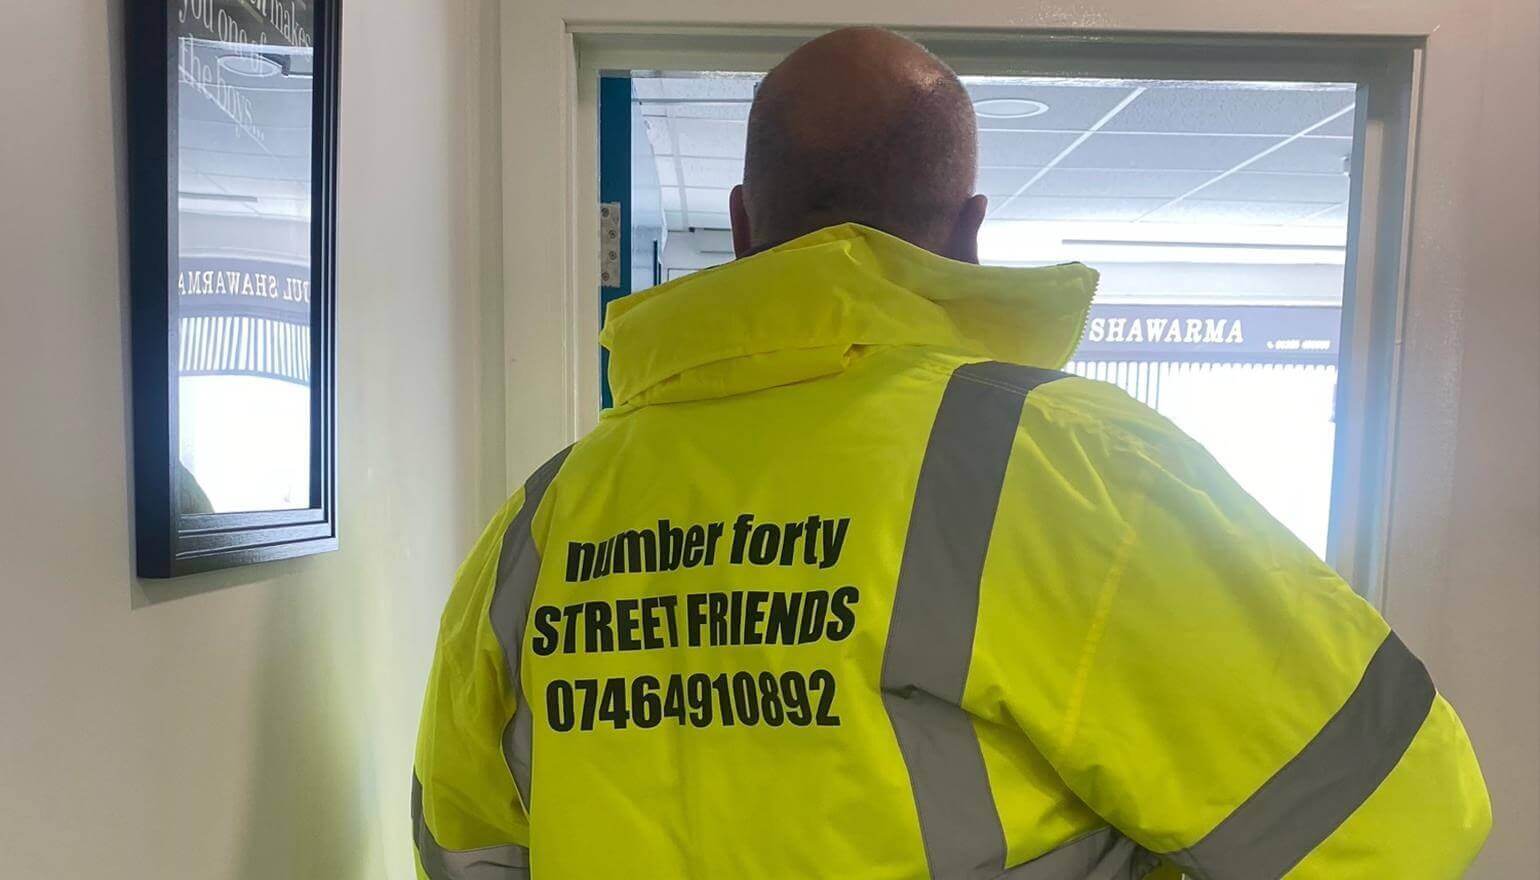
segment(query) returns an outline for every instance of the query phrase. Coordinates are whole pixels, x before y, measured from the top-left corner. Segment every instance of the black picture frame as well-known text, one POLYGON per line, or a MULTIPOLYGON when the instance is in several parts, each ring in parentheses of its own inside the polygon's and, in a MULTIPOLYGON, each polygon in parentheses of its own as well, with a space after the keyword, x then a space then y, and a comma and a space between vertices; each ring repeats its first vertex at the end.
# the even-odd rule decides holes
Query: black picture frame
POLYGON ((339 62, 341 9, 338 0, 244 0, 250 7, 270 15, 280 35, 296 7, 314 16, 311 43, 314 49, 310 140, 309 389, 309 506, 278 510, 190 513, 179 507, 180 479, 191 479, 179 456, 178 385, 181 374, 179 279, 182 257, 179 251, 178 16, 186 12, 189 0, 126 0, 127 133, 128 149, 132 411, 136 568, 140 577, 162 578, 331 551, 337 548, 335 360, 335 237, 339 62))

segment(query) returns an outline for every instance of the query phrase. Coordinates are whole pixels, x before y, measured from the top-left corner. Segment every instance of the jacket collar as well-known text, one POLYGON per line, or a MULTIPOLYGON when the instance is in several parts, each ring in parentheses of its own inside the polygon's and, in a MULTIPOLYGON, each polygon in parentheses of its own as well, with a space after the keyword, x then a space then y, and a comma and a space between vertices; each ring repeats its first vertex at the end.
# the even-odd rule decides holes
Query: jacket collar
POLYGON ((851 223, 823 229, 755 255, 610 302, 600 342, 610 351, 610 377, 617 413, 648 404, 719 397, 840 373, 865 346, 912 345, 944 348, 975 356, 1055 369, 1064 366, 1078 343, 1097 280, 1097 272, 1077 263, 1038 268, 985 267, 946 259, 874 229, 851 223))

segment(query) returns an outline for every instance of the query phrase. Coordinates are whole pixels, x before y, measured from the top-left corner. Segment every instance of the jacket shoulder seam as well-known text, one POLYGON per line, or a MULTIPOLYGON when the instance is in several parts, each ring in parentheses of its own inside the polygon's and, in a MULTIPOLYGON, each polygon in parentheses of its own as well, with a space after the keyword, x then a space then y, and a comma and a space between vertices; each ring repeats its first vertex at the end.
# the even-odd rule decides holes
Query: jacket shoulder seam
POLYGON ((973 383, 1006 391, 1025 398, 1032 394, 1038 388, 1066 378, 1070 378, 1073 374, 1052 371, 1060 374, 1051 379, 1047 380, 1034 386, 1026 387, 1009 382, 989 378, 971 373, 964 373, 960 371, 952 373, 954 377, 973 383))
MULTIPOLYGON (((1076 427, 1098 431, 1108 436, 1126 451, 1131 451, 1144 456, 1153 456, 1154 446, 1149 439, 1140 436, 1114 420, 1097 414, 1088 413, 1058 398, 1062 397, 1046 387, 1042 390, 1027 396, 1027 404, 1049 416, 1067 423, 1073 422, 1076 427)), ((1092 382, 1099 381, 1071 374, 1069 378, 1092 382)), ((1044 383, 1050 387, 1059 383, 1044 383)))

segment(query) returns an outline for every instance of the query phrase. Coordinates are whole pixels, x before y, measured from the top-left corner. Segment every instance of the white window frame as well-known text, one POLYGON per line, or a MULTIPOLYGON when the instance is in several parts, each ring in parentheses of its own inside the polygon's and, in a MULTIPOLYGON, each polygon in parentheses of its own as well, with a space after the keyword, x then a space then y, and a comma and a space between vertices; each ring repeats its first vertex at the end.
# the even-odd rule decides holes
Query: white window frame
MULTIPOLYGON (((1401 331, 1406 269, 1405 248, 1421 54, 1420 40, 1375 39, 1016 34, 909 31, 964 75, 1243 81, 1358 82, 1344 297, 1344 332, 1340 357, 1328 560, 1365 597, 1382 608, 1386 597, 1387 548, 1390 540, 1401 331)), ((597 205, 598 79, 602 72, 643 70, 764 71, 819 29, 569 26, 575 49, 573 128, 575 152, 572 205, 597 205)), ((568 348, 573 354, 575 434, 581 435, 597 422, 599 388, 597 338, 598 242, 595 212, 575 211, 571 297, 576 298, 568 348)))

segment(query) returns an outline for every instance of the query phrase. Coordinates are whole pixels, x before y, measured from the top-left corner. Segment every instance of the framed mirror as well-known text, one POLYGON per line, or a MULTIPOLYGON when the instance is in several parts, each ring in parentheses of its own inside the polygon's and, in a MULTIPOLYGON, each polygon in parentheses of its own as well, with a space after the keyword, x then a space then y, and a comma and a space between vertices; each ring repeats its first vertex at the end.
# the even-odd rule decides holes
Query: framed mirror
POLYGON ((158 578, 332 550, 337 546, 335 470, 334 250, 339 4, 332 0, 128 0, 126 13, 129 153, 132 375, 137 571, 143 577, 158 578))

